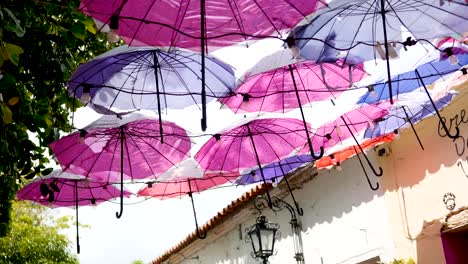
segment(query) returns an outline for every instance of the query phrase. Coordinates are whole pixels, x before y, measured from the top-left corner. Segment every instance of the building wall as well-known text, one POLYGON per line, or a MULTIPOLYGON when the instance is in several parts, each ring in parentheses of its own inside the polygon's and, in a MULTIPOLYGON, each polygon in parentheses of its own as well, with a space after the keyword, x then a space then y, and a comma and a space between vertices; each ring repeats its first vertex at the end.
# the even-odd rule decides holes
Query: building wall
MULTIPOLYGON (((304 251, 305 263, 357 263, 378 256, 385 261, 393 259, 392 239, 388 225, 383 191, 372 191, 369 187, 357 160, 352 159, 343 163, 343 171, 324 170, 312 180, 304 184, 303 188, 294 191, 295 196, 304 211, 304 216, 300 217, 302 228, 302 236, 304 251)), ((245 229, 255 223, 255 219, 258 215, 253 209, 251 214, 243 220, 240 227, 236 227, 215 241, 204 244, 190 254, 191 260, 187 259, 181 263, 249 264, 258 262, 250 256, 251 246, 244 241, 245 229)), ((290 217, 289 210, 285 209, 275 214, 268 210, 264 212, 269 220, 280 224, 281 237, 276 244, 277 254, 269 259, 271 263, 295 263, 291 228, 289 224, 290 217)), ((372 150, 369 154, 371 161, 376 163, 372 150)), ((289 196, 284 199, 292 204, 289 196)), ((372 181, 379 181, 379 178, 373 177, 372 181)), ((215 235, 212 231, 209 235, 215 235)))
MULTIPOLYGON (((367 153, 373 164, 382 166, 385 174, 380 178, 370 176, 373 183, 379 182, 380 188, 377 192, 370 189, 356 157, 344 162, 342 171, 330 170, 320 171, 318 176, 304 184, 303 188, 293 192, 304 210, 304 216, 300 217, 305 260, 306 264, 339 263, 359 263, 377 256, 385 263, 395 258, 413 259, 422 264, 440 264, 445 262, 440 232, 445 216, 450 212, 443 200, 444 195, 450 192, 455 195, 455 210, 468 205, 468 106, 467 88, 441 113, 446 119, 452 132, 458 124, 461 136, 455 140, 449 139, 439 127, 439 123, 436 117, 429 118, 416 125, 417 132, 424 146, 424 151, 419 145, 411 129, 405 129, 397 140, 384 146, 387 150, 388 156, 377 157, 376 152, 372 150, 367 153)), ((181 263, 199 263, 242 264, 259 263, 249 256, 252 247, 244 242, 245 228, 254 224, 257 214, 253 211, 241 220, 241 227, 232 228, 213 242, 198 244, 190 249, 190 256, 197 259, 186 259, 181 263)), ((295 263, 292 236, 288 222, 290 218, 289 211, 285 210, 275 214, 266 210, 265 214, 271 222, 280 223, 282 235, 277 244, 277 254, 269 259, 272 264, 295 263)))
POLYGON ((391 156, 379 158, 385 172, 382 184, 386 193, 385 198, 388 209, 389 220, 392 224, 392 235, 394 239, 396 256, 403 258, 413 257, 418 263, 437 264, 445 263, 440 234, 440 230, 444 218, 450 211, 443 202, 444 195, 449 192, 455 195, 456 209, 468 205, 468 178, 464 175, 461 165, 468 172, 468 97, 466 91, 456 97, 449 107, 440 112, 446 118, 451 131, 455 131, 455 124, 459 124, 460 136, 455 141, 445 136, 445 132, 439 128, 439 123, 437 117, 431 117, 416 125, 417 130, 424 147, 424 152, 420 147, 411 129, 404 130, 399 139, 389 144, 391 156))

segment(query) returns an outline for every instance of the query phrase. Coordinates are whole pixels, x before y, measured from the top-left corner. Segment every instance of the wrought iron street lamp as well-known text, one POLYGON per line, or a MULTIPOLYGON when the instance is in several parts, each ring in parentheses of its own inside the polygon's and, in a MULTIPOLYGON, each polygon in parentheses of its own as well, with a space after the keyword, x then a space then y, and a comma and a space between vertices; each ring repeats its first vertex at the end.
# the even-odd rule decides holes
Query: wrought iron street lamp
MULTIPOLYGON (((270 209, 277 213, 285 208, 290 212, 291 216, 290 222, 292 231, 292 235, 294 246, 294 258, 298 264, 304 264, 304 259, 300 227, 295 210, 292 206, 283 200, 275 196, 271 196, 271 207, 269 207, 268 200, 262 196, 257 196, 254 202, 255 207, 261 214, 257 219, 257 223, 249 228, 246 229, 247 236, 246 237, 246 242, 251 243, 253 248, 252 257, 262 259, 263 263, 268 263, 268 258, 275 253, 274 252, 275 239, 280 237, 279 224, 268 222, 266 218, 262 213, 263 210, 272 208, 270 209)), ((296 208, 299 208, 297 202, 295 202, 296 208)))
POLYGON ((276 238, 280 236, 279 228, 279 224, 273 223, 268 222, 266 216, 260 215, 257 219, 255 224, 246 230, 248 236, 246 237, 248 241, 250 241, 253 249, 252 256, 255 258, 263 259, 262 260, 264 264, 268 263, 268 259, 274 252, 274 247, 276 238))

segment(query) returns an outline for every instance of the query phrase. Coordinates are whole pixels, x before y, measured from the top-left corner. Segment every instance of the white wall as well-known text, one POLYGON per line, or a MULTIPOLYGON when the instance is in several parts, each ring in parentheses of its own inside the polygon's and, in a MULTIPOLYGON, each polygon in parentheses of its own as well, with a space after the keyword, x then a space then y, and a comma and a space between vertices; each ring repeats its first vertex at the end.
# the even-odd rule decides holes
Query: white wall
MULTIPOLYGON (((357 263, 379 255, 384 262, 393 259, 393 246, 385 208, 384 199, 381 191, 372 191, 369 187, 356 158, 353 158, 343 163, 343 171, 329 170, 322 171, 314 179, 304 184, 303 188, 293 191, 305 214, 299 219, 302 223, 302 237, 304 249, 305 263, 357 263)), ((240 239, 239 229, 235 228, 212 243, 208 243, 189 257, 198 257, 198 259, 186 259, 181 263, 201 263, 238 264, 259 263, 250 256, 251 246, 240 239)), ((269 220, 280 224, 282 234, 276 246, 277 254, 269 259, 271 263, 295 263, 293 244, 289 222, 290 216, 289 211, 285 209, 276 215, 268 210, 264 212, 269 220)), ((249 217, 242 222, 242 236, 245 236, 245 228, 253 225, 257 216, 253 210, 249 217)), ((374 151, 369 151, 371 162, 376 163, 373 157, 374 151)), ((372 176, 371 180, 375 183, 380 179, 372 176)), ((285 199, 292 204, 289 196, 285 199)))

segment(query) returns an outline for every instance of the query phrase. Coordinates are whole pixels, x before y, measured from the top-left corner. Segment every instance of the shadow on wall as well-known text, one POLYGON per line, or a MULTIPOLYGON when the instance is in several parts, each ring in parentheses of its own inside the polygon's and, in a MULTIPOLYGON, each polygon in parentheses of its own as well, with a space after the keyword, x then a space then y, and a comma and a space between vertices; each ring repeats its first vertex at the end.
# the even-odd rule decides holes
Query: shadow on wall
POLYGON ((393 191, 401 187, 411 187, 419 183, 429 174, 434 174, 438 172, 443 168, 451 167, 457 164, 461 160, 458 170, 459 177, 466 177, 463 168, 468 174, 468 89, 464 89, 452 102, 449 106, 441 111, 441 113, 451 133, 455 133, 455 127, 459 126, 460 136, 454 140, 450 139, 440 125, 439 119, 435 116, 430 117, 415 125, 418 134, 423 144, 424 150, 422 150, 412 130, 408 128, 401 133, 400 138, 394 141, 388 145, 391 154, 388 156, 379 157, 379 163, 383 164, 384 174, 384 191, 393 191), (385 172, 392 172, 397 178, 397 183, 390 183, 387 179, 393 182, 393 179, 385 178, 385 172))

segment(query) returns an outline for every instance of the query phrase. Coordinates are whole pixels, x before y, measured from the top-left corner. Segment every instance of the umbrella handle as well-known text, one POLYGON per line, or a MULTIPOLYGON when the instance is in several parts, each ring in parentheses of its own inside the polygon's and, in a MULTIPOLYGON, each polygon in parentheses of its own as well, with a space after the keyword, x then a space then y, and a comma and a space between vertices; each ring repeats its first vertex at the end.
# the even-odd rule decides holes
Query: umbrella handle
POLYGON ((123 185, 123 169, 124 164, 123 160, 124 152, 124 140, 125 138, 124 129, 122 125, 120 128, 120 141, 121 153, 120 172, 121 179, 120 180, 120 212, 116 212, 116 218, 119 219, 121 218, 123 211, 123 190, 124 192, 123 185))
POLYGON ((76 232, 77 254, 80 254, 79 234, 79 223, 78 216, 79 218, 78 207, 78 184, 76 179, 75 184, 75 202, 76 220, 76 232))
POLYGON ((405 108, 406 106, 404 105, 400 108, 402 108, 405 114, 407 120, 410 124, 414 134, 422 150, 424 150, 424 147, 419 136, 416 131, 416 129, 415 129, 412 121, 411 120, 411 119, 408 114, 405 108))
MULTIPOLYGON (((196 214, 194 202, 191 190, 188 194, 190 196, 192 205, 193 213, 195 222, 196 230, 197 235, 199 239, 204 239, 208 236, 207 235, 206 231, 203 233, 202 234, 199 228, 196 214)), ((190 188, 190 185, 189 186, 190 188)))
POLYGON ((317 157, 315 154, 313 150, 311 148, 311 154, 313 158, 313 159, 317 160, 323 157, 324 153, 324 149, 322 145, 320 148, 320 153, 317 157))
POLYGON ((380 188, 378 187, 380 186, 378 182, 376 182, 376 186, 374 187, 371 182, 366 171, 362 161, 355 147, 353 146, 354 149, 356 153, 356 155, 358 158, 360 165, 362 168, 365 175, 370 188, 375 191, 380 188))
POLYGON ((429 92, 428 91, 426 86, 424 82, 417 69, 416 68, 415 72, 419 81, 420 81, 436 113, 438 117, 440 122, 439 122, 442 126, 443 129, 448 137, 454 140, 458 138, 460 134, 460 131, 458 126, 455 126, 455 134, 451 134, 449 129, 447 127, 443 118, 437 108, 429 92))
MULTIPOLYGON (((341 118, 343 122, 352 136, 355 142, 359 148, 369 166, 373 172, 375 176, 379 177, 383 175, 383 170, 379 165, 378 170, 378 171, 376 170, 367 156, 362 148, 360 144, 354 135, 348 124, 342 115, 341 118)), ((358 156, 357 150, 356 153, 358 156)), ((353 148, 356 150, 354 146, 353 148)))

